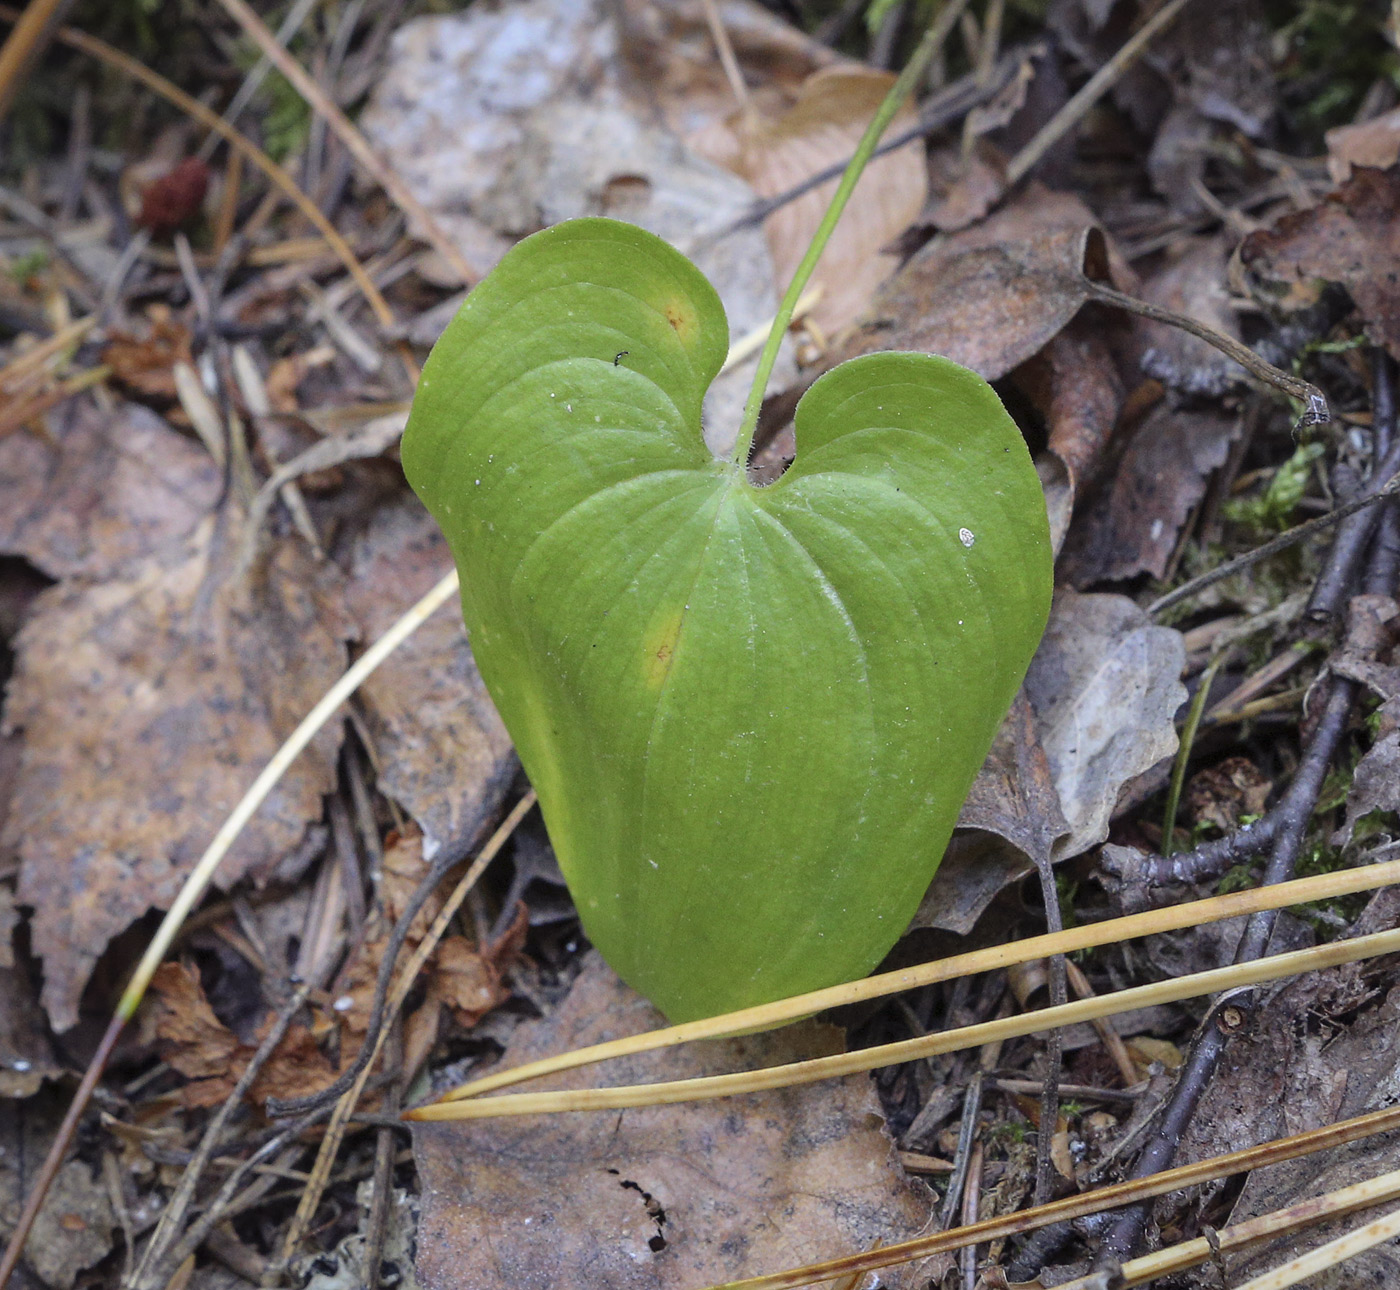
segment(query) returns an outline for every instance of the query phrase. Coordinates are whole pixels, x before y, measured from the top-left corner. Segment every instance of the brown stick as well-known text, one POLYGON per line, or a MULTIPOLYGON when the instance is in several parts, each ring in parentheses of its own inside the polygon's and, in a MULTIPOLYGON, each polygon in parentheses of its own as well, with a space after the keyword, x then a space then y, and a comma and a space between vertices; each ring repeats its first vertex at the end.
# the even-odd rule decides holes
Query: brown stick
POLYGON ((26 1241, 49 1190, 63 1163, 65 1155, 97 1084, 105 1071, 107 1062, 124 1028, 125 1018, 114 1014, 72 1100, 42 1166, 37 1180, 30 1192, 0 1262, 0 1287, 6 1287, 21 1258, 26 1241))

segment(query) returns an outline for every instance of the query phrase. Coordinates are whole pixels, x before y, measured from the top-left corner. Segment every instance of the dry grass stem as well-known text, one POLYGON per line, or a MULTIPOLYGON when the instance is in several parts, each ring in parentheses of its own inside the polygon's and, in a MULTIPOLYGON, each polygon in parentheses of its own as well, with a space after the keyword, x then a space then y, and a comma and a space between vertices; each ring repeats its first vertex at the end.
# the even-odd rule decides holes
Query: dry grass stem
POLYGON ((1247 986, 1400 951, 1400 930, 1393 930, 1167 980, 1077 1002, 858 1051, 752 1071, 654 1084, 554 1092, 511 1094, 433 1103, 406 1113, 406 1119, 437 1121, 587 1110, 610 1110, 696 1101, 811 1083, 1031 1034, 1125 1012, 1247 986))
POLYGON ((302 96, 313 110, 324 119, 347 149, 403 212, 466 285, 475 283, 482 275, 466 259, 456 245, 398 175, 380 159, 360 132, 318 84, 284 48, 259 16, 242 0, 218 0, 222 6, 302 96))
MULTIPOLYGON (((1217 1233, 1219 1251, 1229 1253, 1278 1235, 1293 1232, 1400 1196, 1400 1171, 1394 1171, 1230 1226, 1217 1233)), ((1122 1280, 1113 1284, 1127 1287, 1144 1284, 1161 1277, 1188 1269, 1210 1260, 1213 1252, 1207 1238, 1195 1238, 1126 1262, 1121 1267, 1122 1280)), ((1064 1282, 1058 1290, 1098 1290, 1103 1274, 1099 1273, 1064 1282)))
POLYGON ((825 1009, 865 1001, 943 981, 1134 938, 1386 886, 1400 881, 1399 859, 1141 913, 964 954, 712 1018, 648 1032, 497 1072, 467 1083, 443 1095, 441 1102, 465 1099, 564 1070, 702 1039, 729 1037, 752 1030, 773 1027, 825 1009))
POLYGON ((787 1290, 861 1272, 866 1272, 1022 1234, 1258 1168, 1298 1158, 1400 1128, 1400 1107, 1393 1107, 1281 1139, 1174 1168, 1150 1176, 1075 1195, 1041 1206, 866 1252, 707 1288, 711 1290, 787 1290))

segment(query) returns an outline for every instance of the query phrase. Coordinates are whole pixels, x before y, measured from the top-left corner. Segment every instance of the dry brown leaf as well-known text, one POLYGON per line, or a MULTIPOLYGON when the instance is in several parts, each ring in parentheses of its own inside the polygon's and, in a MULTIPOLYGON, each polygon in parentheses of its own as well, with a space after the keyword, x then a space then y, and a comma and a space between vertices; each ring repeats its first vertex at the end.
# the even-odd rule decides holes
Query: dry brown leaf
MULTIPOLYGON (((792 108, 771 120, 740 113, 731 119, 739 153, 731 165, 763 197, 776 196, 851 155, 895 77, 866 67, 839 66, 816 72, 803 85, 792 108)), ((927 195, 927 171, 921 142, 915 141, 867 166, 813 274, 824 294, 808 315, 829 336, 850 325, 868 306, 877 288, 897 268, 898 258, 886 250, 918 216, 927 195)), ((778 283, 785 285, 791 278, 827 208, 839 180, 834 179, 778 209, 764 223, 778 283)), ((893 121, 892 132, 913 122, 915 113, 908 107, 893 121)))
MULTIPOLYGON (((930 1213, 926 1194, 903 1178, 868 1078, 853 1079, 693 1105, 453 1124, 415 1124, 414 1153, 422 1184, 423 1208, 418 1237, 418 1276, 429 1290, 609 1290, 690 1288, 911 1237, 923 1229, 930 1213)), ((592 953, 558 1012, 517 1029, 503 1060, 509 1065, 664 1024, 661 1015, 623 983, 592 953)), ((609 1063, 604 1083, 683 1078, 810 1057, 834 1050, 839 1032, 807 1021, 785 1029, 609 1063)), ((571 1088, 598 1082, 595 1068, 560 1076, 557 1084, 571 1088)), ((890 1269, 886 1285, 914 1285, 918 1278, 907 1269, 890 1269)))
MULTIPOLYGON (((475 666, 455 600, 431 618, 364 683, 359 696, 380 764, 379 787, 412 813, 423 830, 423 852, 430 860, 441 845, 468 845, 495 812, 517 768, 513 747, 475 666)), ((345 603, 365 639, 376 639, 411 604, 452 569, 452 559, 440 531, 415 498, 380 508, 352 551, 345 603)))
POLYGON ((1063 467, 1070 511, 1093 477, 1123 407, 1123 386, 1100 320, 1093 324, 1076 317, 1036 356, 1016 370, 1016 380, 1044 416, 1048 430, 1048 449, 1063 467))
MULTIPOLYGON (((350 629, 340 610, 338 578, 330 566, 315 565, 297 539, 280 542, 254 577, 226 583, 208 523, 187 544, 180 559, 144 561, 104 584, 64 583, 44 593, 18 641, 6 712, 7 726, 25 732, 20 773, 7 831, 21 857, 19 900, 34 907, 33 944, 45 967, 44 1004, 57 1031, 74 1025, 83 986, 108 940, 150 908, 165 909, 223 820, 288 734, 344 670, 350 629)), ((322 811, 321 795, 332 788, 341 726, 332 721, 297 760, 235 844, 217 876, 224 888, 246 876, 268 879, 322 811)))
MULTIPOLYGON (((218 1105, 227 1099, 273 1021, 270 1017, 262 1024, 252 1045, 243 1043, 217 1018, 206 997, 197 973, 179 961, 162 963, 151 982, 143 1023, 152 1035, 162 1058, 192 1082, 179 1091, 186 1106, 203 1107, 218 1105)), ((260 1106, 270 1098, 291 1098, 315 1092, 332 1082, 337 1072, 306 1027, 294 1021, 247 1091, 249 1099, 260 1106)))
POLYGON ((187 537, 215 503, 220 487, 219 471, 201 445, 169 428, 159 417, 139 404, 125 403, 106 413, 89 400, 79 399, 48 418, 49 440, 24 430, 0 438, 0 552, 22 555, 50 577, 107 577, 126 564, 187 537))
POLYGON ((1179 677, 1186 657, 1180 632, 1156 625, 1127 596, 1084 595, 1062 588, 1056 594, 1046 634, 1028 671, 1025 686, 1068 830, 1053 848, 1056 861, 1075 856, 1104 840, 1122 785, 1176 751, 1175 715, 1187 696, 1179 677))
POLYGON ((1213 406, 1175 408, 1162 401, 1133 430, 1112 479, 1080 511, 1071 524, 1059 566, 1060 577, 1076 587, 1129 578, 1144 571, 1163 578, 1184 523, 1205 492, 1209 476, 1226 462, 1231 444, 1240 432, 1240 419, 1213 406))
POLYGON ((1324 283, 1338 283, 1346 287, 1365 322, 1368 337, 1400 358, 1400 280, 1394 268, 1400 257, 1400 165, 1385 169, 1357 167, 1349 179, 1317 206, 1283 216, 1270 228, 1249 234, 1237 254, 1260 298, 1285 310, 1312 304, 1324 283))
POLYGON ((1366 121, 1329 130, 1326 135, 1329 172, 1334 183, 1343 184, 1350 176, 1353 168, 1359 166, 1386 169, 1394 166, 1400 158, 1400 107, 1366 121))
POLYGON ((147 335, 140 337, 116 331, 102 350, 102 362, 111 368, 115 379, 137 394, 174 403, 178 397, 173 371, 177 361, 193 365, 190 330, 183 323, 173 319, 167 306, 155 305, 149 311, 150 326, 147 335))
MULTIPOLYGON (((1238 315, 1231 303, 1227 284, 1229 249, 1222 237, 1193 239, 1185 243, 1184 251, 1146 282, 1141 295, 1151 303, 1194 319, 1238 341, 1239 337, 1238 315)), ((1242 382, 1245 374, 1241 367, 1205 340, 1162 322, 1134 319, 1132 344, 1140 353, 1141 371, 1184 395, 1216 398, 1242 382)))
POLYGON ((965 801, 958 822, 958 829, 911 924, 967 935, 993 899, 1008 886, 1034 871, 1038 862, 1049 861, 1055 841, 1068 831, 1030 705, 1023 689, 1019 692, 965 801))
POLYGON ((1020 199, 977 225, 929 243, 882 288, 864 320, 848 340, 829 356, 827 367, 862 353, 893 349, 942 354, 994 381, 1033 356, 1075 316, 1086 297, 1081 275, 1088 254, 1095 277, 1108 271, 1108 248, 1091 212, 1076 198, 1030 184, 1020 199))

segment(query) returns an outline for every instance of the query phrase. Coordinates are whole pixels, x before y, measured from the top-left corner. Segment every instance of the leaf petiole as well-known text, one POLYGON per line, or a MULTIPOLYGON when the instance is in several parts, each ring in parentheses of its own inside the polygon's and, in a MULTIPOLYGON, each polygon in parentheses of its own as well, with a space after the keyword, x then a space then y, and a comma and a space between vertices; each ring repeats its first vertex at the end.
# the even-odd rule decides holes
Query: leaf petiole
POLYGON ((951 0, 942 7, 909 60, 874 115, 843 174, 830 203, 782 299, 762 351, 746 404, 731 460, 739 468, 747 467, 763 399, 783 339, 800 299, 852 193, 884 133, 946 39, 968 0, 951 0))

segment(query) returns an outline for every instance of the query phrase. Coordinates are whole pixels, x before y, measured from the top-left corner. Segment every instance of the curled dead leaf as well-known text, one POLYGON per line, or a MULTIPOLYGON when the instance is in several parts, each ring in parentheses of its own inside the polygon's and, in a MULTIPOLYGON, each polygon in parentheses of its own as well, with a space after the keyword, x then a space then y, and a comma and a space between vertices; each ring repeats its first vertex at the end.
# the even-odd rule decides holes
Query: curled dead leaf
POLYGON ((828 367, 862 353, 892 349, 942 354, 994 381, 1032 357, 1074 317, 1086 298, 1083 275, 1109 276, 1113 252, 1090 211, 1076 198, 1030 184, 1018 200, 978 224, 927 244, 881 289, 861 325, 829 358, 828 367))
MULTIPOLYGON (((257 1048, 257 1043, 243 1044, 218 1018, 209 1003, 197 974, 182 962, 162 963, 152 980, 143 1022, 165 1061, 192 1082, 180 1089, 182 1101, 189 1107, 212 1107, 226 1101, 257 1048)), ((260 1106, 272 1097, 283 1098, 302 1096, 325 1087, 335 1078, 336 1070, 305 1026, 294 1021, 248 1090, 248 1099, 260 1106)), ((271 1017, 260 1027, 258 1042, 270 1027, 271 1017)))

